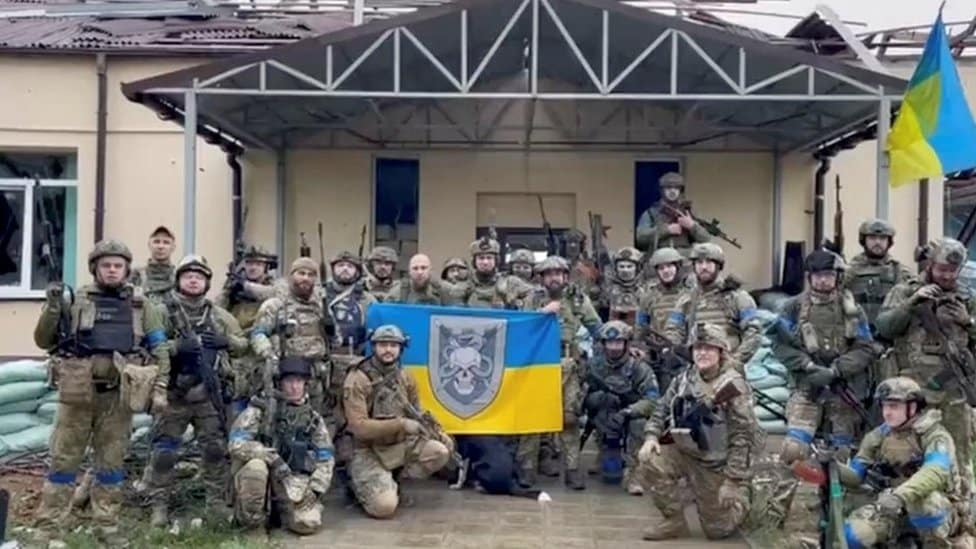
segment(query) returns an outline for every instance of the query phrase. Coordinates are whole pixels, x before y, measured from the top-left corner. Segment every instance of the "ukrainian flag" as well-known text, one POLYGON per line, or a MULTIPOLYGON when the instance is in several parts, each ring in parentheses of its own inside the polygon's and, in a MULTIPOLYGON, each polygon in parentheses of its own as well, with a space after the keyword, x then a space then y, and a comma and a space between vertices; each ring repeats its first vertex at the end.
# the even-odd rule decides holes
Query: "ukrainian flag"
POLYGON ((976 166, 976 126, 967 103, 961 83, 949 49, 941 11, 929 35, 923 54, 910 82, 897 119, 888 138, 887 149, 890 155, 890 182, 893 187, 920 179, 941 176, 976 166))
POLYGON ((367 311, 367 328, 373 329, 385 324, 395 324, 410 338, 400 362, 416 379, 421 405, 437 418, 449 434, 523 434, 562 431, 562 419, 560 340, 559 324, 555 315, 541 313, 504 310, 388 304, 374 304, 367 311))

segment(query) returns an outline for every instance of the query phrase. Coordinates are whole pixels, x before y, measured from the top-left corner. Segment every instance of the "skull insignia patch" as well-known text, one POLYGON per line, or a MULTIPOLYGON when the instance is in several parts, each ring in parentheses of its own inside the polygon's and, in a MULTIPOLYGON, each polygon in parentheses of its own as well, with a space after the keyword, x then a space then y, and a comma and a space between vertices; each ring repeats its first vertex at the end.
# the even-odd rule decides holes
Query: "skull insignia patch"
POLYGON ((498 394, 504 373, 504 356, 506 329, 506 321, 501 319, 480 318, 440 315, 431 315, 430 338, 429 375, 434 395, 441 404, 457 416, 466 419, 475 415, 487 408, 498 394))

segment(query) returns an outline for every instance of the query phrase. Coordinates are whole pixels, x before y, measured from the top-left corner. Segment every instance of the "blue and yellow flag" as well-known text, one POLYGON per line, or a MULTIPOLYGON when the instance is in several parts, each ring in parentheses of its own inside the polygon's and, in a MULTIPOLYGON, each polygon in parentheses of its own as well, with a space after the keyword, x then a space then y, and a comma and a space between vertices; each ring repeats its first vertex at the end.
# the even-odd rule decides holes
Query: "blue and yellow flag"
POLYGON ((890 155, 890 185, 897 186, 923 178, 938 177, 976 166, 976 126, 966 100, 963 88, 947 42, 941 11, 928 37, 924 51, 912 77, 898 115, 888 139, 887 148, 890 155))
POLYGON ((410 338, 401 358, 402 365, 415 377, 422 407, 430 411, 450 434, 520 434, 562 431, 562 411, 560 352, 560 332, 556 315, 504 310, 385 304, 374 304, 367 311, 367 328, 372 329, 385 324, 395 324, 410 338))

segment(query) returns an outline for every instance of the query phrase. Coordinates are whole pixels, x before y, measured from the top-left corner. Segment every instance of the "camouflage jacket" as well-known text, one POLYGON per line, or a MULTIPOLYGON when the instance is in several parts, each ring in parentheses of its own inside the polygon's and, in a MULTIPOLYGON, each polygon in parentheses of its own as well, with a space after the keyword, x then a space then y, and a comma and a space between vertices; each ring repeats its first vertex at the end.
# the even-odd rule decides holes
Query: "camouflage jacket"
POLYGON ((600 302, 596 305, 601 309, 605 308, 609 310, 608 320, 622 320, 632 327, 636 326, 638 313, 643 292, 640 275, 631 281, 623 281, 613 276, 609 277, 604 280, 600 294, 600 302))
POLYGON ((863 309, 869 323, 874 324, 886 297, 893 287, 903 282, 914 279, 914 275, 906 266, 894 259, 886 256, 880 259, 871 258, 863 253, 854 257, 848 264, 844 275, 846 288, 852 293, 855 300, 863 309))
POLYGON ((637 328, 634 333, 638 340, 645 341, 650 337, 648 327, 663 335, 669 315, 674 310, 681 295, 694 287, 694 277, 690 276, 667 286, 659 280, 655 280, 646 285, 640 296, 640 302, 637 319, 637 328))
POLYGON ((145 266, 137 267, 133 269, 130 277, 130 281, 133 285, 142 287, 147 297, 155 299, 163 296, 174 288, 174 280, 175 266, 170 263, 158 263, 150 260, 145 266))
POLYGON ((398 290, 391 300, 391 302, 406 304, 427 305, 446 305, 450 303, 451 298, 447 290, 438 279, 432 279, 422 288, 416 288, 409 278, 403 278, 396 285, 398 290))
POLYGON ((255 322, 261 303, 270 296, 273 285, 273 278, 269 275, 258 281, 246 281, 245 290, 233 295, 229 288, 224 288, 216 301, 216 305, 228 311, 236 319, 242 330, 249 332, 255 322), (251 291, 247 291, 247 284, 252 284, 251 291))
POLYGON ((278 296, 270 298, 261 305, 256 322, 251 332, 251 346, 257 355, 266 358, 273 355, 299 356, 322 360, 328 357, 330 343, 327 339, 325 327, 326 320, 321 291, 315 291, 309 299, 302 299, 289 292, 287 296, 278 296))
POLYGON ((379 302, 390 302, 395 301, 400 294, 400 281, 396 279, 391 278, 387 280, 382 280, 369 273, 366 274, 365 284, 367 291, 379 302))
POLYGON ((602 323, 589 297, 576 287, 568 286, 558 298, 552 298, 544 288, 539 288, 534 291, 527 303, 526 310, 539 310, 555 299, 559 301, 561 306, 558 315, 559 319, 561 340, 564 345, 570 344, 576 341, 576 335, 582 325, 594 339, 602 323))
POLYGON ((669 216, 665 215, 659 205, 654 205, 643 213, 639 219, 636 231, 636 243, 638 248, 645 252, 652 253, 660 247, 673 247, 686 256, 694 243, 708 242, 711 238, 708 232, 696 222, 690 230, 683 229, 680 235, 672 235, 668 229, 668 225, 672 222, 669 216))
POLYGON ((415 380, 398 364, 392 367, 384 367, 373 357, 369 357, 351 369, 346 376, 343 387, 343 409, 349 431, 353 436, 359 446, 381 446, 392 445, 403 441, 407 437, 403 419, 406 415, 404 402, 408 402, 419 410, 420 404, 415 380))
POLYGON ((630 356, 626 356, 620 360, 612 363, 603 354, 598 354, 588 362, 586 384, 588 393, 608 390, 622 399, 622 407, 630 411, 632 417, 649 418, 660 395, 655 375, 649 365, 630 356))

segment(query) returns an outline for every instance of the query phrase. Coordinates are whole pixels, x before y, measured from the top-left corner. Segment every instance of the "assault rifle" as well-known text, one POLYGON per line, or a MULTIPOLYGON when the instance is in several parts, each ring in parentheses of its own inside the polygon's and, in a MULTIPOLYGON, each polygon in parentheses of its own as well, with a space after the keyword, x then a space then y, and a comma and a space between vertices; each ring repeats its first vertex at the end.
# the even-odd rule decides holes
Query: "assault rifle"
POLYGON ((863 422, 868 425, 872 424, 872 419, 870 414, 856 394, 850 387, 846 380, 841 377, 839 377, 830 383, 829 390, 836 396, 846 405, 856 412, 863 422))
MULTIPOLYGON (((42 262, 45 268, 49 282, 58 283, 62 288, 62 298, 57 327, 58 353, 66 354, 74 345, 74 339, 71 330, 70 308, 74 302, 74 291, 68 286, 63 283, 63 277, 62 266, 54 251, 58 249, 56 238, 56 228, 47 214, 47 202, 43 195, 39 178, 34 177, 34 193, 37 203, 38 219, 42 228, 42 237, 40 253, 42 262), (68 294, 65 300, 64 291, 68 294)), ((48 381, 53 383, 53 379, 48 381)))
POLYGON ((843 219, 844 215, 840 192, 841 190, 840 176, 838 174, 835 179, 835 210, 833 222, 833 240, 824 243, 824 248, 837 254, 843 257, 844 249, 844 236, 843 219))
POLYGON ((661 443, 668 443, 673 442, 673 434, 682 431, 687 432, 701 451, 709 451, 708 441, 702 430, 703 426, 711 425, 715 420, 711 410, 715 407, 723 404, 743 394, 733 381, 729 380, 716 390, 713 398, 690 399, 682 398, 676 399, 675 404, 679 409, 674 409, 675 423, 667 427, 661 437, 661 443))
POLYGON ((327 278, 327 266, 324 251, 323 226, 322 222, 318 222, 317 229, 318 237, 319 259, 319 274, 321 283, 324 285, 327 278))
MULTIPOLYGON (((605 381, 596 376, 592 373, 588 373, 586 377, 586 383, 588 387, 587 394, 593 390, 616 395, 620 401, 615 409, 604 408, 592 409, 587 407, 586 414, 586 422, 580 440, 580 451, 584 447, 586 442, 599 425, 605 422, 610 416, 640 399, 639 396, 632 392, 621 396, 610 388, 605 381)), ((602 431, 605 433, 609 431, 604 424, 602 431)), ((624 424, 625 426, 632 418, 627 418, 624 424)))
POLYGON ((797 478, 820 487, 821 513, 825 526, 821 531, 821 541, 820 546, 826 549, 848 549, 847 540, 844 532, 843 501, 844 493, 840 480, 838 465, 834 457, 834 453, 826 442, 830 433, 829 420, 825 420, 821 435, 812 445, 814 458, 809 461, 797 461, 790 467, 797 478))
POLYGON ((543 226, 546 236, 546 242, 547 254, 550 256, 559 255, 559 244, 558 240, 554 234, 551 225, 548 220, 545 212, 543 198, 541 194, 536 195, 543 226))
POLYGON ((606 248, 604 241, 608 227, 603 225, 602 218, 602 214, 594 214, 589 211, 587 212, 590 231, 590 240, 592 251, 591 256, 601 277, 603 275, 610 262, 609 252, 606 248))
MULTIPOLYGON (((189 364, 193 369, 193 374, 199 377, 204 385, 209 399, 217 413, 221 430, 226 430, 226 420, 223 393, 218 372, 220 357, 219 351, 206 347, 200 335, 194 330, 186 312, 180 304, 170 298, 166 304, 170 317, 170 321, 180 338, 193 339, 200 350, 196 352, 193 359, 195 363, 189 364), (208 350, 213 352, 213 360, 205 360, 205 355, 208 350)), ((178 365, 182 369, 183 363, 178 365)), ((181 372, 177 370, 177 377, 181 372)))
POLYGON ((241 275, 242 264, 246 246, 243 239, 243 233, 248 213, 247 207, 242 212, 241 223, 234 236, 233 255, 232 259, 228 264, 224 287, 228 297, 228 309, 232 309, 237 303, 239 299, 240 292, 243 291, 244 281, 241 275))
POLYGON ((311 257, 311 249, 307 242, 304 232, 300 232, 300 246, 299 253, 300 257, 311 257))
POLYGON ((929 389, 941 391, 948 385, 955 383, 962 391, 970 408, 976 406, 976 360, 969 348, 961 348, 950 338, 946 334, 941 322, 936 315, 936 309, 941 301, 929 300, 916 308, 923 327, 929 335, 934 336, 941 343, 944 350, 945 366, 942 370, 928 381, 927 385, 929 389))
POLYGON ((366 239, 367 225, 363 223, 361 230, 359 246, 357 252, 357 256, 362 259, 363 257, 366 239))
POLYGON ((688 215, 711 235, 721 239, 737 248, 742 249, 741 245, 737 240, 726 233, 720 228, 720 221, 714 218, 709 221, 696 216, 691 211, 682 211, 674 206, 662 201, 658 205, 666 214, 675 218, 679 216, 688 215))
MULTIPOLYGON (((429 439, 436 440, 440 439, 441 431, 436 420, 428 411, 422 412, 415 407, 409 400, 403 397, 402 392, 396 389, 393 393, 403 406, 407 417, 417 422, 420 426, 422 435, 429 439)), ((458 479, 451 487, 456 489, 463 487, 467 477, 467 470, 470 463, 459 454, 456 449, 451 452, 450 460, 452 464, 458 468, 458 479)), ((399 371, 394 372, 399 376, 399 371)))

